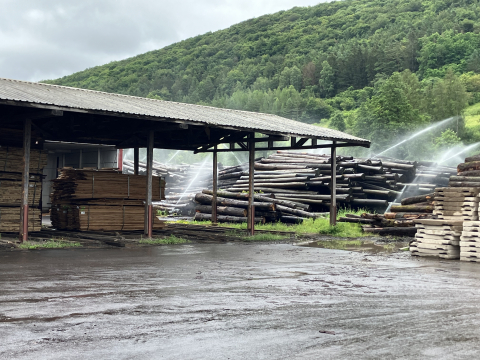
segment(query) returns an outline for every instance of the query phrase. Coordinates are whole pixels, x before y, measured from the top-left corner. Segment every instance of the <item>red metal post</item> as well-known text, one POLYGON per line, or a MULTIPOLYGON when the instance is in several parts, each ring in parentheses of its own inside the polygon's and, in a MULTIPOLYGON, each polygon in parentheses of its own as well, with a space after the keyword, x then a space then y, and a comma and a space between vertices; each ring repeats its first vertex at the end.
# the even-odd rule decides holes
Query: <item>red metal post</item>
POLYGON ((117 167, 121 173, 123 170, 123 149, 119 149, 118 151, 117 162, 117 167))

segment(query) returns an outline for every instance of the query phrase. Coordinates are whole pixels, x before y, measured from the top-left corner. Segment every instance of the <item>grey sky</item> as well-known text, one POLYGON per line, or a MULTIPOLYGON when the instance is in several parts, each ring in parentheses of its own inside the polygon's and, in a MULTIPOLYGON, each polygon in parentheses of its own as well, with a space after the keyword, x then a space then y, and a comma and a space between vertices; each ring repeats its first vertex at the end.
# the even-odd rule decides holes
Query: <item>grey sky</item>
POLYGON ((0 77, 32 81, 57 78, 90 67, 129 57, 162 47, 196 35, 229 27, 234 24, 254 17, 289 9, 295 6, 311 6, 323 1, 317 0, 136 0, 0 0, 1 9, 0 16, 0 77))

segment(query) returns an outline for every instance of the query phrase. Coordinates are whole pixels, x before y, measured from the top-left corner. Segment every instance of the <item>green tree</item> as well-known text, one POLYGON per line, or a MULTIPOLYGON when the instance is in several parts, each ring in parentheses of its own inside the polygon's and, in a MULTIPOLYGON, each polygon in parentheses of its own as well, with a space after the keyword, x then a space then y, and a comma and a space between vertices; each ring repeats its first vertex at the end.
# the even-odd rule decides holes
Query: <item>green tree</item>
POLYGON ((322 61, 322 69, 320 73, 319 85, 320 93, 321 97, 329 97, 333 96, 334 92, 334 80, 335 74, 333 69, 327 61, 322 61))

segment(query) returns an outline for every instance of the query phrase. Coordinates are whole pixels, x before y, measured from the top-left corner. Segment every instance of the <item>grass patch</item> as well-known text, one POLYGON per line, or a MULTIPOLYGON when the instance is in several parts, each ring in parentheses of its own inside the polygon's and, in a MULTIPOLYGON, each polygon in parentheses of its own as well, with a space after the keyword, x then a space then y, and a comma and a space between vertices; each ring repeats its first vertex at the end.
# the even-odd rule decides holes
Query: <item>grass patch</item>
POLYGON ((470 130, 475 137, 476 138, 480 137, 480 103, 477 103, 473 105, 466 108, 464 113, 465 117, 465 127, 470 130))
POLYGON ((173 235, 164 238, 160 238, 142 239, 138 242, 141 244, 158 245, 168 245, 181 244, 188 243, 189 241, 183 238, 177 237, 173 235))
MULTIPOLYGON (((326 218, 307 219, 301 224, 285 224, 279 222, 275 223, 259 224, 255 225, 255 229, 261 230, 280 231, 289 231, 299 235, 304 234, 319 234, 330 235, 338 237, 360 237, 369 236, 363 232, 361 227, 359 224, 349 223, 339 223, 335 226, 330 226, 328 215, 326 218)), ((247 230, 247 223, 222 223, 220 226, 228 227, 240 230, 247 230)), ((338 211, 338 217, 342 217, 346 214, 354 214, 359 215, 367 211, 363 209, 358 210, 342 209, 338 211)), ((182 221, 177 223, 191 224, 198 225, 211 225, 211 221, 203 221, 199 222, 195 221, 182 221)))
POLYGON ((50 240, 42 242, 33 242, 29 241, 22 243, 18 246, 21 249, 28 249, 30 250, 43 248, 48 249, 71 248, 77 247, 81 247, 82 245, 78 242, 72 242, 64 240, 60 240, 50 239, 50 240))
POLYGON ((230 233, 230 235, 235 236, 242 239, 242 240, 249 241, 278 241, 287 239, 291 239, 289 235, 284 235, 268 233, 258 233, 252 236, 244 234, 245 233, 239 233, 235 231, 234 231, 230 233))

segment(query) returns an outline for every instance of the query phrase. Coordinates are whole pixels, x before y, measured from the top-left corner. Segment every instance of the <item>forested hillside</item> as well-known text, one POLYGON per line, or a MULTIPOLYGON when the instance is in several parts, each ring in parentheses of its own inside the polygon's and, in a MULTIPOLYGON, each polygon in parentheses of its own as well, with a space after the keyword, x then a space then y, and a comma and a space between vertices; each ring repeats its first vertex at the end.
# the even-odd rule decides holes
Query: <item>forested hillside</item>
MULTIPOLYGON (((202 35, 132 58, 85 70, 49 83, 169 100, 272 113, 311 123, 320 123, 374 140, 374 149, 382 149, 393 140, 420 126, 460 114, 467 105, 480 101, 480 3, 476 0, 354 0, 321 3, 315 7, 296 8, 242 22, 227 29, 202 35)), ((478 141, 476 132, 470 132, 462 120, 449 130, 434 135, 429 141, 429 148, 458 143, 478 141)), ((408 147, 403 150, 405 157, 411 156, 418 148, 408 147)))

